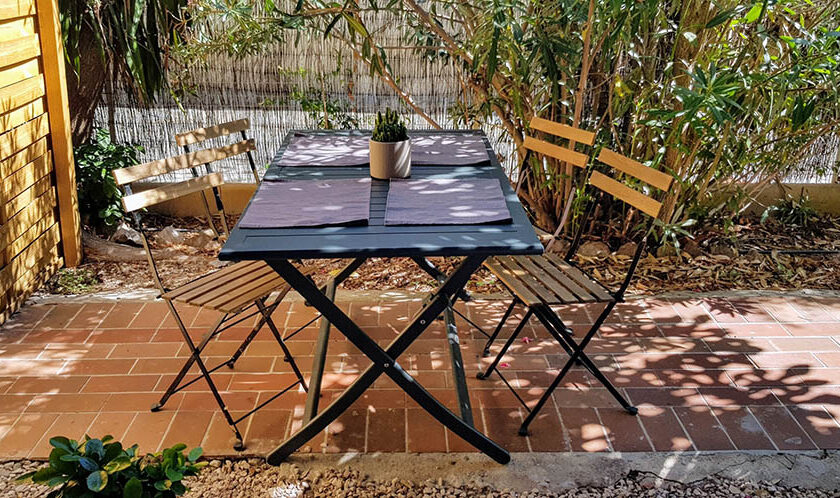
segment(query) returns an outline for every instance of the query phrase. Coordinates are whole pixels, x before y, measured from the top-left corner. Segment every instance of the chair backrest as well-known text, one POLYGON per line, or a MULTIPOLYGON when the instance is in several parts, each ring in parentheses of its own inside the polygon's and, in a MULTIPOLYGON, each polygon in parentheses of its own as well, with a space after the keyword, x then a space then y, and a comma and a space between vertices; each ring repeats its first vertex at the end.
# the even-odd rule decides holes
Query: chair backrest
POLYGON ((248 139, 246 132, 250 126, 249 119, 245 118, 220 124, 176 134, 175 139, 177 145, 182 147, 187 154, 191 145, 208 140, 238 133, 242 140, 230 145, 239 147, 242 149, 240 153, 246 153, 252 173, 256 184, 260 184, 260 179, 252 153, 255 150, 254 139, 248 139))
MULTIPOLYGON (((566 145, 559 145, 534 136, 528 135, 524 137, 523 146, 527 151, 525 158, 526 165, 532 152, 558 160, 576 167, 585 168, 588 162, 588 156, 575 150, 575 146, 579 143, 589 146, 594 145, 595 133, 535 116, 531 119, 529 126, 532 132, 536 131, 566 141, 566 145)), ((527 174, 520 174, 516 189, 517 194, 527 174)))
MULTIPOLYGON (((662 203, 649 195, 631 187, 620 181, 593 169, 589 179, 589 184, 610 195, 632 206, 655 219, 660 216, 662 203)), ((634 160, 607 149, 602 149, 597 158, 598 161, 625 175, 629 175, 649 186, 664 192, 669 191, 673 183, 674 179, 671 175, 644 165, 634 160)))
POLYGON ((523 144, 526 149, 583 168, 588 163, 588 155, 575 151, 575 144, 579 143, 589 146, 594 145, 595 133, 538 117, 533 117, 529 125, 531 129, 550 135, 564 139, 568 141, 568 146, 564 147, 532 136, 526 136, 523 144))
MULTIPOLYGON (((587 187, 593 187, 639 210, 650 218, 641 240, 638 245, 625 278, 619 290, 616 294, 619 298, 623 296, 632 278, 639 260, 644 250, 655 220, 659 218, 663 204, 650 195, 628 185, 624 180, 628 176, 647 186, 667 193, 671 188, 675 179, 671 175, 644 165, 639 162, 605 148, 598 154, 597 161, 606 165, 618 173, 612 177, 593 168, 588 179, 587 187)), ((573 241, 566 256, 566 261, 571 261, 578 248, 589 217, 593 213, 594 197, 588 204, 573 241)))
MULTIPOLYGON (((140 211, 145 208, 196 193, 200 193, 204 196, 207 190, 212 190, 216 198, 222 219, 225 220, 224 209, 218 189, 224 183, 222 173, 208 171, 207 174, 195 176, 187 180, 142 190, 135 192, 132 187, 134 183, 185 169, 195 169, 196 165, 205 164, 208 169, 211 162, 227 157, 229 152, 222 148, 206 149, 124 168, 113 170, 112 174, 116 183, 123 191, 122 203, 124 210, 132 215, 140 235, 156 283, 162 293, 167 291, 161 279, 140 218, 140 211)), ((212 217, 208 217, 208 222, 216 235, 220 236, 213 223, 212 217)))

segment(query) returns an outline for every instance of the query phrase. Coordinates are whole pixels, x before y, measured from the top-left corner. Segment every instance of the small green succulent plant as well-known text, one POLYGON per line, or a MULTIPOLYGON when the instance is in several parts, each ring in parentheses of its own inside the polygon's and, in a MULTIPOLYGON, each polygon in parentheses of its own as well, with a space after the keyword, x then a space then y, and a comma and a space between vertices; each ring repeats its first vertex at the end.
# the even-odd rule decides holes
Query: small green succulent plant
POLYGON ((405 125, 400 119, 396 111, 386 108, 384 116, 380 111, 377 115, 375 126, 372 133, 372 140, 378 142, 398 142, 408 140, 407 129, 405 125))

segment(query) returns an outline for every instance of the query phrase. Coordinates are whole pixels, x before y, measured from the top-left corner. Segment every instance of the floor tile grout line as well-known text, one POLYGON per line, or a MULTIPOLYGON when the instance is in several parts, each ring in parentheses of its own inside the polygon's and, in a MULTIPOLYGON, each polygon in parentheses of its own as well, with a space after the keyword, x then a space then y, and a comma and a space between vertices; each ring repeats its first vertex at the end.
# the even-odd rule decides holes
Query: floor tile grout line
POLYGON ((776 451, 780 451, 780 449, 767 430, 753 411, 750 406, 744 406, 743 408, 755 419, 759 426, 762 430, 762 434, 764 434, 767 439, 770 440, 771 444, 776 451))
POLYGON ((663 407, 667 410, 670 410, 671 414, 675 419, 682 430, 684 435, 688 440, 692 447, 696 451, 700 451, 697 446, 678 413, 676 412, 675 407, 671 406, 672 407, 663 407))
POLYGON ((603 435, 607 444, 608 452, 613 453, 616 451, 613 445, 610 437, 606 427, 600 414, 600 409, 597 407, 592 407, 593 411, 594 411, 603 435))
POLYGON ((637 412, 633 416, 641 430, 650 448, 650 451, 655 453, 657 452, 656 448, 644 423, 643 423, 641 415, 637 412))
POLYGON ((108 309, 102 316, 95 325, 91 327, 91 331, 94 331, 98 329, 102 322, 108 315, 112 311, 116 304, 117 303, 110 303, 109 302, 110 306, 108 309))
POLYGON ((794 416, 790 409, 790 406, 782 404, 782 408, 788 415, 793 421, 799 429, 807 438, 809 442, 813 445, 814 449, 820 449, 820 445, 818 445, 800 423, 798 419, 794 416))
MULTIPOLYGON (((44 433, 42 437, 35 443, 32 449, 28 455, 28 458, 35 458, 33 453, 43 439, 46 438, 50 439, 56 436, 49 436, 50 432, 51 433, 55 434, 52 429, 58 422, 62 415, 67 413, 59 413, 56 418, 50 426, 44 433)), ((97 416, 98 416, 100 412, 74 412, 77 413, 94 413, 93 417, 90 420, 82 433, 84 435, 89 435, 89 430, 97 416)), ((73 439, 76 435, 68 435, 69 439, 73 439)))

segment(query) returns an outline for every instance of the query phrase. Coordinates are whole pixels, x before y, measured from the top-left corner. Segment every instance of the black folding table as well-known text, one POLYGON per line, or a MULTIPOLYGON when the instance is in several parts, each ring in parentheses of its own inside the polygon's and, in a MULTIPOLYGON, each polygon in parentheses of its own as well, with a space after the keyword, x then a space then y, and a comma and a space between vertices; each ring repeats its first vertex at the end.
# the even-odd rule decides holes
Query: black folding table
MULTIPOLYGON (((454 323, 453 304, 459 298, 467 298, 464 288, 469 279, 487 257, 497 255, 534 255, 542 253, 543 248, 487 139, 481 131, 412 132, 416 135, 439 133, 477 134, 483 138, 488 155, 487 163, 468 166, 429 165, 412 167, 412 178, 454 179, 496 178, 500 181, 513 222, 505 224, 460 225, 385 226, 384 219, 389 182, 372 180, 369 224, 364 226, 340 226, 307 228, 259 229, 235 227, 218 257, 223 260, 263 260, 273 267, 300 295, 322 315, 321 332, 317 341, 312 375, 302 427, 267 456, 268 463, 276 465, 317 435, 346 410, 384 373, 431 415, 450 430, 499 463, 508 463, 509 453, 474 427, 457 333, 454 323), (368 259, 374 257, 409 257, 439 282, 439 287, 428 295, 421 309, 384 350, 333 302, 336 287, 368 259), (400 356, 441 314, 445 317, 460 416, 453 413, 425 390, 398 362, 400 356), (322 411, 317 410, 330 325, 345 335, 372 363, 344 392, 322 411), (297 269, 290 259, 351 258, 351 263, 320 287, 297 269), (464 256, 463 260, 451 274, 445 275, 426 258, 432 256, 464 256)), ((343 133, 349 132, 298 131, 289 133, 265 175, 265 180, 283 180, 365 178, 369 176, 368 166, 292 167, 279 166, 278 162, 294 134, 343 133)))

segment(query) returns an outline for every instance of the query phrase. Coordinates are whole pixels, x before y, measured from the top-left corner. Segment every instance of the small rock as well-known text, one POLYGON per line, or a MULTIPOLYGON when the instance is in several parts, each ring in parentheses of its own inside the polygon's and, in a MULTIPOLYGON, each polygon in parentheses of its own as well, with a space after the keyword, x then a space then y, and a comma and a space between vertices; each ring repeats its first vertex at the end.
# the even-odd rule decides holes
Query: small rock
POLYGON ((631 257, 635 256, 638 246, 639 245, 632 241, 622 244, 616 252, 616 255, 623 256, 631 257))
POLYGON ((677 255, 677 251, 675 247, 671 245, 664 244, 658 247, 656 252, 656 256, 661 258, 675 256, 677 255))
POLYGON ((551 244, 549 248, 551 253, 559 254, 564 256, 568 251, 570 244, 567 240, 563 239, 555 239, 551 244))
POLYGON ((609 247, 605 243, 598 241, 587 241, 579 247, 577 254, 584 257, 607 257, 610 253, 609 247))
POLYGON ((142 246, 142 238, 139 232, 130 227, 127 223, 123 222, 119 224, 119 225, 111 238, 112 241, 117 243, 130 244, 137 246, 142 246))
POLYGON ((189 238, 184 240, 184 244, 194 247, 198 249, 203 249, 211 242, 213 242, 213 236, 208 236, 201 232, 189 238))
POLYGON ((167 226, 160 231, 156 236, 156 242, 161 245, 166 246, 179 245, 184 243, 184 235, 172 226, 167 226))
POLYGON ((738 256, 738 251, 734 248, 725 243, 719 242, 715 242, 710 248, 710 253, 713 255, 720 255, 729 257, 734 258, 738 256))
POLYGON ((682 250, 686 253, 692 258, 696 258, 702 255, 702 250, 698 243, 692 239, 687 239, 683 244, 682 250))

